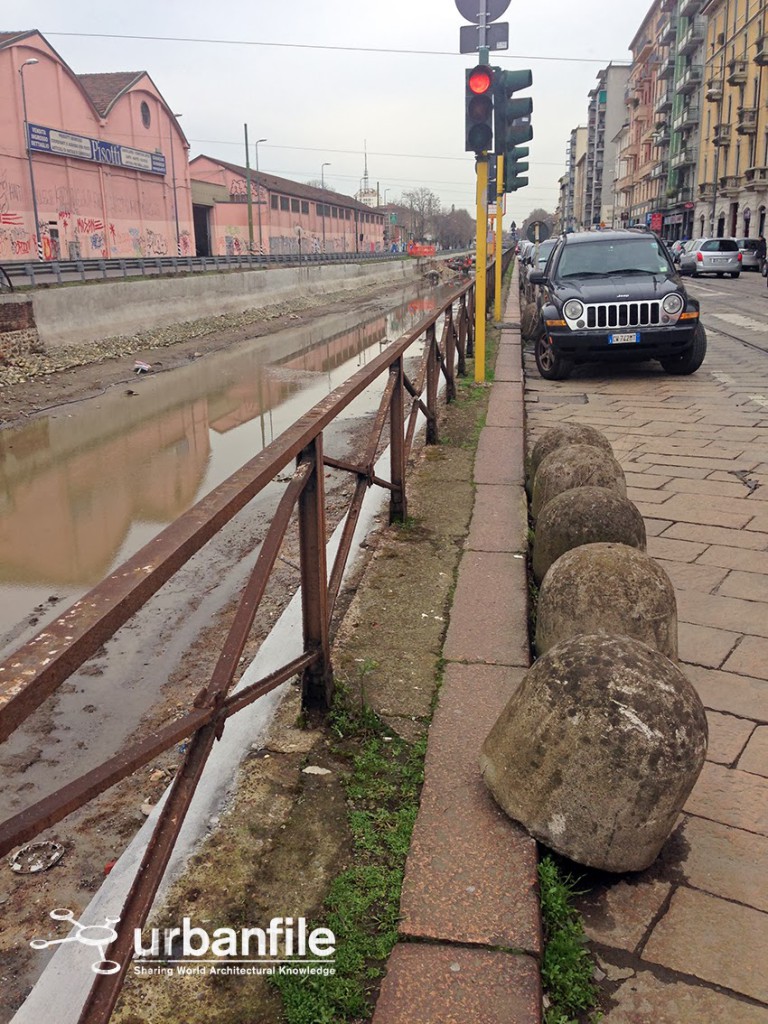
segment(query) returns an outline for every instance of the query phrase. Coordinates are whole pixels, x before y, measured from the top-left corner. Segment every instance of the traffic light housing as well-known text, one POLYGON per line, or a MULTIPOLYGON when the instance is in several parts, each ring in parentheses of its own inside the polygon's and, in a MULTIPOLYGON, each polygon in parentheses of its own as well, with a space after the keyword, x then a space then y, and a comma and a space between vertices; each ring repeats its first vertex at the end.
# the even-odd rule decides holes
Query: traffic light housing
POLYGON ((528 185, 528 178, 520 175, 529 170, 529 164, 523 158, 529 156, 529 147, 518 146, 506 151, 504 163, 504 193, 510 193, 528 185))
POLYGON ((492 150, 493 143, 494 69, 486 65, 479 65, 474 68, 466 70, 465 99, 465 150, 478 154, 492 150))
POLYGON ((519 144, 532 140, 533 136, 531 120, 533 102, 531 97, 513 98, 513 94, 532 85, 532 74, 530 70, 505 71, 499 68, 494 68, 494 121, 495 153, 505 157, 504 178, 504 192, 512 192, 528 184, 528 177, 521 177, 521 173, 528 170, 528 163, 520 161, 529 154, 529 149, 519 144))

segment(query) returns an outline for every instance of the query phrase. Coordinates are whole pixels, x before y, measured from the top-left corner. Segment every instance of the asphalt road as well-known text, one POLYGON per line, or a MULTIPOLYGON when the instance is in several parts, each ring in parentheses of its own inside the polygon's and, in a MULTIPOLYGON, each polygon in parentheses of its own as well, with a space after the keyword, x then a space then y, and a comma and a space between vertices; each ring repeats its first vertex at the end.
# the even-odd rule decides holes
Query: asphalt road
MULTIPOLYGON (((683 278, 689 293, 701 302, 702 321, 712 342, 716 333, 768 353, 768 289, 765 278, 754 271, 745 271, 736 279, 715 277, 710 275, 695 279, 689 277, 683 278)), ((761 386, 766 386, 764 375, 761 386)))

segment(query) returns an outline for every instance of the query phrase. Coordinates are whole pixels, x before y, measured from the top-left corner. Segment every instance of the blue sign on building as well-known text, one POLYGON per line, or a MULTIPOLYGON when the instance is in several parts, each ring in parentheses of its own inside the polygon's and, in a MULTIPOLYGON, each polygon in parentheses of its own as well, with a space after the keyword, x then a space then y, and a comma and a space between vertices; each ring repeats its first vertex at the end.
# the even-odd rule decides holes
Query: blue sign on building
POLYGON ((28 127, 28 144, 31 151, 108 164, 122 168, 160 175, 166 175, 166 158, 159 152, 153 153, 132 148, 81 135, 30 123, 28 127))

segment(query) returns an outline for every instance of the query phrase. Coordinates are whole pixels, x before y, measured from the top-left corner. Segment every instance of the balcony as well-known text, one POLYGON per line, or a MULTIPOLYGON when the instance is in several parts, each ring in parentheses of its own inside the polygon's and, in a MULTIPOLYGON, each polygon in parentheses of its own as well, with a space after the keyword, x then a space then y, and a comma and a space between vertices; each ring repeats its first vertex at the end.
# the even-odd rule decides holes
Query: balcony
POLYGON ((728 175, 719 178, 719 193, 724 197, 729 198, 737 196, 740 190, 742 179, 740 175, 728 175))
POLYGON ((711 201, 714 197, 714 184, 710 182, 703 182, 698 184, 698 198, 702 201, 711 201))
POLYGON ((756 48, 756 53, 754 58, 754 62, 759 65, 762 66, 768 65, 768 33, 765 33, 757 39, 756 48))
POLYGON ((635 176, 633 172, 622 176, 615 180, 615 190, 621 192, 631 192, 635 183, 635 176))
POLYGON ((703 67, 696 65, 688 65, 676 85, 675 90, 677 94, 686 94, 695 91, 701 84, 703 77, 703 67))
POLYGON ((674 169, 695 165, 696 161, 696 153, 692 150, 682 149, 681 151, 673 155, 670 160, 670 166, 674 169))
POLYGON ((678 41, 678 54, 688 54, 692 53, 704 42, 706 35, 706 19, 703 17, 693 17, 687 28, 678 41))
POLYGON ((706 92, 705 96, 708 101, 715 102, 722 100, 723 96, 723 80, 720 78, 710 78, 706 84, 706 92))
POLYGON ((755 134, 757 130, 757 108, 738 107, 737 111, 738 121, 736 129, 737 133, 741 135, 746 135, 755 134))
POLYGON ((651 172, 650 176, 652 180, 659 180, 667 177, 668 169, 668 165, 667 161, 662 161, 655 164, 651 172))
POLYGON ((676 18, 672 15, 666 19, 661 27, 659 34, 659 40, 662 45, 670 45, 675 41, 677 30, 676 18))
POLYGON ((712 139, 714 146, 720 146, 729 144, 731 137, 731 123, 719 123, 714 126, 712 139))
POLYGON ((674 201, 676 205, 680 205, 691 202, 693 198, 693 192, 691 188, 687 187, 684 187, 677 190, 674 197, 674 201))
POLYGON ((632 114, 634 120, 639 122, 646 123, 651 119, 651 105, 647 102, 642 102, 636 106, 633 115, 632 114))
POLYGON ((700 117, 700 112, 697 104, 690 104, 688 107, 684 108, 672 122, 672 127, 674 131, 681 131, 693 128, 699 123, 700 117))
POLYGON ((664 147, 669 145, 670 139, 670 130, 669 125, 664 124, 656 128, 653 140, 654 144, 658 147, 664 147))
POLYGON ((763 188, 768 182, 768 167, 764 166, 754 166, 746 169, 744 174, 745 184, 745 189, 750 191, 758 188, 763 188))
POLYGON ((730 61, 728 65, 729 71, 727 79, 728 84, 733 85, 739 85, 747 83, 747 60, 735 59, 730 61))
POLYGON ((662 80, 674 78, 676 59, 674 53, 670 53, 662 62, 659 67, 657 78, 662 80))
POLYGON ((673 101, 672 95, 669 91, 665 91, 659 98, 654 109, 656 114, 662 114, 667 112, 672 109, 673 101))
POLYGON ((679 10, 679 14, 686 17, 692 17, 699 13, 699 12, 704 5, 704 0, 681 0, 679 10))

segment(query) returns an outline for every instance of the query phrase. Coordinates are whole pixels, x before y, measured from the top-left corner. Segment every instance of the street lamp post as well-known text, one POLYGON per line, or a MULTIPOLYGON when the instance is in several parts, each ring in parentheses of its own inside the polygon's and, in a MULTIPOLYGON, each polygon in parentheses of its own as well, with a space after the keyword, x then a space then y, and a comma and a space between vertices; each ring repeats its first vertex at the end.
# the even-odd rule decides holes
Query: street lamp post
POLYGON ((39 64, 38 58, 29 58, 18 68, 21 82, 25 139, 27 153, 32 199, 34 222, 34 235, 36 240, 38 260, 43 262, 43 249, 39 226, 39 218, 36 195, 34 176, 27 111, 24 77, 23 72, 25 66, 39 64))
MULTIPOLYGON (((171 165, 175 224, 175 228, 177 247, 177 257, 181 256, 180 236, 179 217, 178 213, 177 192, 173 139, 173 122, 169 122, 169 140, 171 160, 171 165)), ((173 113, 173 117, 177 119, 183 115, 173 113)))
MULTIPOLYGON (((325 254, 326 248, 325 223, 325 197, 323 197, 322 210, 322 248, 323 254, 325 254)), ((321 188, 325 191, 324 178, 324 168, 327 166, 331 166, 331 162, 325 162, 321 164, 321 188)))
POLYGON ((258 227, 259 243, 259 254, 264 255, 262 233, 261 200, 261 188, 259 180, 259 162, 258 147, 260 143, 268 141, 265 137, 255 141, 255 164, 257 184, 258 227))

